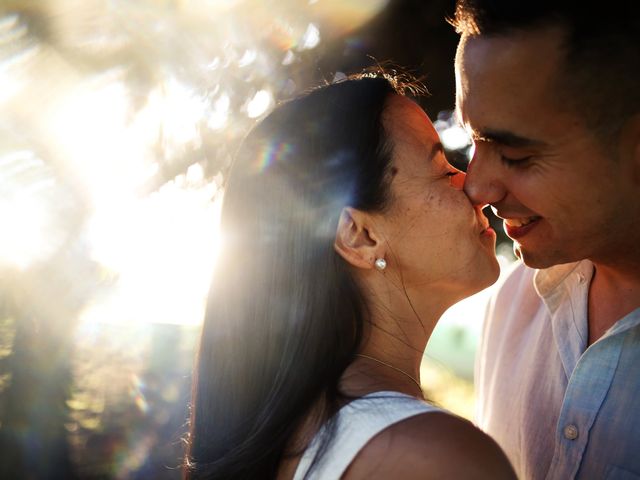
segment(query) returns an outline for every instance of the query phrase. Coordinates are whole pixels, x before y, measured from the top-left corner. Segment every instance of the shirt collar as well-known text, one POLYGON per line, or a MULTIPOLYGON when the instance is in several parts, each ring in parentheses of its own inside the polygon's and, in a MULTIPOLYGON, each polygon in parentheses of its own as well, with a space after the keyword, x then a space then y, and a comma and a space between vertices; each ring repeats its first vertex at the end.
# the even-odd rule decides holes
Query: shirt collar
POLYGON ((557 265, 544 269, 536 270, 534 277, 534 287, 539 297, 547 302, 550 296, 552 296, 556 290, 567 278, 571 273, 575 272, 580 282, 589 285, 594 271, 592 262, 588 260, 582 260, 578 262, 557 265))
POLYGON ((588 293, 589 283, 593 275, 593 265, 588 259, 575 263, 557 265, 543 270, 537 270, 534 274, 534 289, 543 302, 548 312, 554 339, 567 379, 571 377, 577 363, 587 347, 588 341, 588 293))
MULTIPOLYGON (((578 262, 557 265, 544 269, 536 270, 534 274, 534 287, 537 294, 544 302, 552 317, 562 305, 562 298, 566 292, 566 288, 558 288, 563 285, 571 290, 574 296, 579 292, 588 298, 588 289, 594 273, 594 264, 589 260, 584 259, 578 262)), ((619 333, 640 324, 640 307, 616 322, 602 337, 603 338, 619 333)), ((584 310, 579 317, 584 317, 586 323, 588 305, 584 304, 584 310)), ((579 323, 577 318, 575 323, 579 323)))

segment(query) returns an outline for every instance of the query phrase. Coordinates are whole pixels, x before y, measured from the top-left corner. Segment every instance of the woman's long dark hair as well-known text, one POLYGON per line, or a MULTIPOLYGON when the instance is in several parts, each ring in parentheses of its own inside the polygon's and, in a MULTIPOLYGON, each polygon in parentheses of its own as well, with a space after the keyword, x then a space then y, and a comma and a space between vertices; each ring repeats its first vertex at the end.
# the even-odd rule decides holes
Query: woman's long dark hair
POLYGON ((210 292, 195 371, 190 430, 185 468, 185 479, 234 479, 275 478, 293 435, 318 401, 324 406, 323 420, 337 411, 340 399, 339 380, 360 345, 367 313, 360 294, 343 260, 335 253, 333 246, 340 211, 346 205, 366 211, 382 211, 389 202, 391 148, 381 120, 388 96, 400 92, 392 79, 364 77, 324 86, 278 107, 248 134, 233 165, 224 196, 222 218, 223 245, 210 292))

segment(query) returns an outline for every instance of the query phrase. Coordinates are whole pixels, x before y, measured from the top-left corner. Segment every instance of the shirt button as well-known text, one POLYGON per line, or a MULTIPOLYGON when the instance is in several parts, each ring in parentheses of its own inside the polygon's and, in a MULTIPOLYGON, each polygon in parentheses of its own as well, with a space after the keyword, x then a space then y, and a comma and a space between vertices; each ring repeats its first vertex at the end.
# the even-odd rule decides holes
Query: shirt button
POLYGON ((582 284, 585 282, 585 278, 583 274, 579 273, 578 276, 578 281, 581 285, 582 284))
POLYGON ((564 427, 564 437, 569 440, 575 440, 578 436, 578 429, 575 425, 571 424, 564 427))

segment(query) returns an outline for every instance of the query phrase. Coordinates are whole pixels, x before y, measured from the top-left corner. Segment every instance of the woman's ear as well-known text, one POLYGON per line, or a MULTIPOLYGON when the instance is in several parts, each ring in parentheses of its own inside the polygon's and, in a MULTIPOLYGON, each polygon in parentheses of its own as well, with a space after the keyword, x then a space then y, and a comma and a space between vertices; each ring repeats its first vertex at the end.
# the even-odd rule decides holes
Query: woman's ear
POLYGON ((368 269, 373 268, 376 258, 385 256, 382 253, 382 244, 377 236, 371 228, 371 216, 365 212, 349 207, 345 207, 341 213, 337 229, 334 247, 343 259, 353 266, 359 268, 368 269))

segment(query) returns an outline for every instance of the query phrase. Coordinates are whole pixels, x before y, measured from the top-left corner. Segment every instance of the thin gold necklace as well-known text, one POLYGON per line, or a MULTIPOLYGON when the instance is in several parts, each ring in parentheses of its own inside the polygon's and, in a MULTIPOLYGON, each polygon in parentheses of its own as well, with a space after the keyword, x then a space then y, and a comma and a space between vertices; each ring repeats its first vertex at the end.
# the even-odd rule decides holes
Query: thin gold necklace
POLYGON ((357 356, 369 359, 379 363, 397 371, 401 373, 413 381, 418 387, 422 391, 421 385, 414 377, 397 367, 388 363, 368 355, 359 353, 356 353, 356 357, 357 356))

